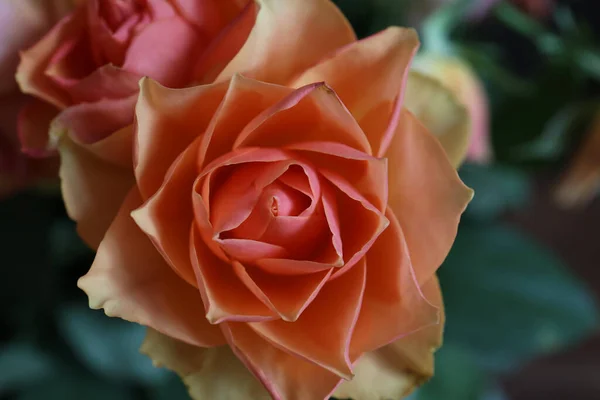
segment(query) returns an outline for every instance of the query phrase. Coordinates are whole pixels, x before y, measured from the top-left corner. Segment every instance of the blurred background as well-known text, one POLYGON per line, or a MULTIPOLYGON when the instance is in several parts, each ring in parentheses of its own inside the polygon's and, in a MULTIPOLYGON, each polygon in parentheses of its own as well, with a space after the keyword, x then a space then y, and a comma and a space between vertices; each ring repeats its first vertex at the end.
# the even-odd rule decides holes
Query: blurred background
MULTIPOLYGON (((468 109, 474 122, 468 161, 458 172, 476 194, 461 223, 456 244, 439 273, 447 310, 445 345, 437 354, 436 377, 413 395, 410 400, 600 400, 600 201, 596 196, 600 188, 600 18, 598 0, 336 0, 361 38, 391 25, 413 26, 420 31, 422 46, 414 68, 442 79, 468 109)), ((0 399, 37 400, 103 399, 176 400, 188 398, 181 383, 167 371, 153 368, 151 362, 137 351, 145 332, 142 328, 88 309, 85 295, 76 286, 76 280, 88 270, 94 256, 77 237, 73 223, 66 216, 56 182, 52 180, 55 164, 26 159, 6 134, 0 134, 0 321, 0 399)), ((0 118, 15 116, 16 102, 0 98, 0 118)))

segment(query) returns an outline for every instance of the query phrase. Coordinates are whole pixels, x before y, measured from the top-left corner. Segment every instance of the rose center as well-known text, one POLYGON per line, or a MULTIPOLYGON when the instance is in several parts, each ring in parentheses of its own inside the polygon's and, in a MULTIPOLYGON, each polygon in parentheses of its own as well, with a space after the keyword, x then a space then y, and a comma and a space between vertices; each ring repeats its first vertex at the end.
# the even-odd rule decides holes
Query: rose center
POLYGON ((113 32, 117 31, 122 24, 133 15, 143 11, 144 5, 142 0, 117 0, 113 1, 99 1, 99 8, 100 15, 107 25, 113 32))

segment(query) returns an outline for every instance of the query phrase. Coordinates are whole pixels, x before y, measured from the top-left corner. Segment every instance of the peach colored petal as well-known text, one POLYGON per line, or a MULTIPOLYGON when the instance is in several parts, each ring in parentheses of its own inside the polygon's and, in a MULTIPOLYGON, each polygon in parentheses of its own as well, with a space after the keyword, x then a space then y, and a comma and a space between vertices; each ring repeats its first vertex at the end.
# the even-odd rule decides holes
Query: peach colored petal
POLYGON ((191 286, 174 274, 146 236, 136 225, 130 216, 130 212, 141 205, 142 201, 138 190, 134 187, 127 196, 115 219, 102 242, 90 271, 78 281, 78 286, 88 294, 91 309, 103 309, 108 316, 115 316, 153 328, 166 335, 196 346, 215 346, 223 343, 223 337, 217 327, 211 326, 203 315, 202 301, 197 289, 191 286))
POLYGON ((356 327, 351 346, 353 356, 358 356, 365 352, 374 350, 409 334, 438 323, 439 319, 438 309, 429 303, 421 291, 415 275, 404 236, 400 226, 392 211, 388 209, 386 215, 390 222, 389 227, 380 235, 366 255, 367 271, 367 282, 361 312, 356 327))
POLYGON ((313 363, 281 350, 263 339, 246 324, 236 323, 225 323, 222 327, 224 333, 234 352, 266 388, 274 400, 314 400, 327 399, 341 380, 339 376, 313 363))
POLYGON ((355 40, 355 36, 349 23, 333 3, 328 0, 307 0, 300 2, 293 0, 256 0, 260 8, 253 28, 245 44, 218 77, 218 81, 225 80, 239 72, 251 78, 278 84, 286 84, 295 76, 310 66, 316 63, 328 53, 355 40))
POLYGON ((190 79, 195 58, 204 51, 208 40, 203 37, 188 23, 179 16, 167 19, 154 21, 137 34, 128 47, 123 69, 154 79, 169 87, 181 87, 188 83, 190 79))
POLYGON ((199 159, 201 165, 206 165, 215 159, 231 151, 238 136, 245 126, 264 110, 272 106, 294 90, 283 86, 274 85, 249 79, 237 74, 232 78, 225 96, 210 123, 203 138, 199 159))
MULTIPOLYGON (((337 398, 349 398, 356 400, 400 399, 408 395, 417 387, 433 375, 433 353, 441 344, 443 328, 443 319, 439 324, 427 327, 374 351, 365 354, 355 363, 355 376, 353 380, 344 382, 337 388, 334 394, 337 398)), ((437 277, 433 276, 422 288, 424 294, 431 303, 437 307, 443 307, 437 277)))
POLYGON ((45 70, 59 45, 67 41, 82 35, 84 28, 84 16, 85 10, 81 8, 62 20, 43 38, 32 47, 21 53, 21 62, 17 70, 16 78, 22 91, 25 93, 31 94, 51 104, 60 109, 64 108, 70 103, 67 94, 59 90, 50 78, 45 75, 45 70))
POLYGON ((256 265, 264 271, 272 274, 285 276, 290 275, 294 276, 328 270, 334 267, 338 267, 342 265, 342 262, 337 263, 333 262, 324 262, 305 260, 277 259, 267 259, 257 260, 256 265))
MULTIPOLYGON (((193 80, 199 84, 204 84, 214 82, 218 76, 239 51, 242 47, 247 39, 255 23, 258 7, 255 1, 248 1, 246 6, 237 17, 232 20, 212 41, 198 61, 193 73, 193 80)), ((194 5, 199 3, 193 1, 194 5)), ((219 2, 220 5, 225 2, 219 2)))
POLYGON ((352 375, 352 362, 350 358, 350 345, 353 332, 361 307, 366 278, 366 269, 364 259, 338 279, 329 282, 321 289, 320 293, 293 324, 279 320, 248 324, 252 329, 270 343, 279 348, 315 363, 345 379, 350 379, 352 375), (344 302, 339 298, 343 292, 344 302))
POLYGON ((460 217, 473 195, 473 191, 465 186, 448 160, 441 145, 410 112, 403 110, 397 131, 387 152, 389 172, 389 205, 397 218, 405 237, 410 257, 418 282, 423 283, 430 279, 447 255, 455 238, 460 217))
POLYGON ((71 218, 77 222, 77 230, 86 243, 96 250, 117 213, 125 196, 134 183, 134 177, 129 169, 113 165, 95 156, 82 146, 74 142, 67 136, 61 136, 58 147, 61 157, 60 175, 62 182, 62 192, 68 214, 71 218))
POLYGON ((285 248, 264 242, 244 239, 216 239, 215 241, 220 244, 224 252, 230 257, 235 260, 246 263, 250 263, 262 258, 289 258, 289 253, 285 248))
POLYGON ((471 135, 471 120, 466 108, 461 104, 453 92, 443 86, 442 82, 413 71, 409 75, 405 99, 405 107, 419 119, 440 142, 452 164, 456 169, 466 157, 471 135))
POLYGON ((135 173, 138 184, 143 197, 148 198, 161 186, 167 170, 176 158, 193 140, 204 132, 227 90, 227 83, 200 86, 184 89, 167 89, 151 79, 144 78, 140 82, 140 93, 136 109, 137 133, 136 138, 137 148, 135 160, 135 173))
POLYGON ((228 321, 261 321, 275 318, 276 314, 254 295, 234 273, 232 266, 215 256, 203 241, 196 227, 192 227, 191 240, 191 258, 197 278, 200 291, 206 310, 206 318, 213 324, 218 324, 228 321))
POLYGON ((76 104, 63 110, 52 122, 50 129, 50 140, 60 136, 65 133, 69 134, 77 141, 83 143, 93 143, 103 139, 109 136, 114 132, 124 127, 133 123, 133 113, 137 97, 137 93, 131 96, 119 99, 104 99, 97 102, 76 104))
POLYGON ((44 157, 56 153, 56 144, 49 141, 49 127, 51 122, 59 111, 53 106, 41 101, 35 100, 31 100, 20 110, 18 118, 18 133, 21 144, 22 151, 31 156, 38 157, 44 157))
POLYGON ((133 163, 133 151, 134 129, 134 125, 129 125, 114 132, 105 138, 96 142, 84 145, 85 148, 91 153, 110 164, 131 170, 133 163))
POLYGON ((310 274, 299 275, 291 276, 270 274, 254 268, 246 268, 240 263, 234 262, 233 267, 236 274, 248 288, 270 308, 281 317, 283 321, 292 322, 297 320, 304 310, 308 307, 318 294, 329 278, 331 274, 331 269, 310 274))
POLYGON ((189 345, 164 335, 149 328, 145 339, 141 346, 140 351, 151 358, 156 367, 165 367, 176 372, 182 379, 188 389, 190 396, 193 400, 221 399, 226 400, 272 400, 263 386, 234 354, 229 346, 222 346, 210 348, 203 348, 189 345))
POLYGON ((191 192, 198 173, 196 163, 197 154, 200 142, 199 137, 177 158, 169 170, 162 185, 155 194, 151 197, 138 209, 131 214, 133 218, 141 230, 149 236, 164 258, 178 275, 191 285, 196 286, 196 278, 190 259, 189 242, 190 244, 189 232, 190 226, 194 218, 191 192))
POLYGON ((313 83, 296 90, 277 103, 265 110, 246 126, 235 141, 234 148, 258 146, 263 147, 280 147, 307 141, 327 141, 345 144, 350 147, 371 155, 371 148, 366 136, 348 111, 334 92, 325 83, 313 83))
POLYGON ((391 27, 381 32, 352 44, 331 54, 328 58, 303 73, 291 86, 298 87, 317 81, 325 81, 335 91, 365 132, 373 149, 373 154, 379 156, 383 155, 395 130, 403 96, 403 91, 410 63, 419 45, 418 36, 414 30, 396 27, 391 27))

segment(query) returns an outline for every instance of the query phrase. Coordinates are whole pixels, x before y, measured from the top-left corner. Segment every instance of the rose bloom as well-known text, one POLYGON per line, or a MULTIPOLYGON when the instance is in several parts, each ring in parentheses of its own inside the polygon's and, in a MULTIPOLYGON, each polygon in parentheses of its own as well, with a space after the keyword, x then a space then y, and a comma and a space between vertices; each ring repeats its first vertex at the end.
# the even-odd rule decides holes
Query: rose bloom
POLYGON ((71 0, 5 0, 0 3, 0 37, 3 41, 0 50, 0 198, 10 194, 16 190, 37 182, 42 178, 56 174, 57 166, 57 160, 50 160, 40 161, 31 159, 20 153, 20 145, 17 134, 17 123, 19 110, 29 99, 19 91, 17 83, 14 77, 19 60, 19 50, 31 45, 41 38, 71 7, 71 0))
POLYGON ((249 0, 79 0, 79 7, 63 19, 40 41, 23 53, 17 76, 22 91, 41 99, 23 110, 23 117, 35 122, 21 127, 20 134, 24 149, 33 155, 43 156, 54 150, 55 144, 51 139, 66 130, 76 132, 79 141, 90 143, 105 137, 121 127, 132 123, 139 78, 149 76, 170 87, 182 87, 194 82, 210 82, 225 66, 241 46, 253 23, 254 5, 245 6, 249 0))
POLYGON ((152 79, 142 79, 133 124, 102 135, 81 135, 99 121, 82 118, 81 129, 61 129, 53 133, 61 155, 62 190, 68 212, 78 223, 79 232, 97 251, 95 262, 78 284, 88 294, 91 307, 150 328, 142 350, 156 362, 180 373, 194 399, 324 399, 331 395, 358 400, 402 397, 433 374, 433 351, 440 345, 444 317, 439 286, 435 273, 452 246, 460 216, 473 194, 459 179, 454 168, 462 161, 465 138, 469 134, 468 114, 441 84, 414 95, 426 120, 420 121, 402 105, 411 61, 419 43, 414 30, 393 27, 360 42, 339 10, 328 0, 257 0, 249 5, 252 29, 226 63, 204 68, 218 72, 206 84, 171 90, 152 79), (425 104, 444 108, 438 118, 425 104), (424 123, 432 127, 439 140, 430 134, 424 123))

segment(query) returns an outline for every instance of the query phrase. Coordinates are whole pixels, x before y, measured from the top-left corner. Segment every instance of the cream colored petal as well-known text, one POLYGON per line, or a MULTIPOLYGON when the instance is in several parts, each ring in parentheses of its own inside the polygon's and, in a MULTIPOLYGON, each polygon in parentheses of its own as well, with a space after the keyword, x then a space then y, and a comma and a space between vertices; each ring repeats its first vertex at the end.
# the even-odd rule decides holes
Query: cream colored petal
POLYGON ((139 351, 153 359, 155 367, 165 367, 175 372, 181 377, 188 388, 190 396, 195 400, 270 400, 271 398, 260 383, 234 354, 228 345, 210 348, 195 347, 173 339, 149 328, 146 337, 139 351))
POLYGON ((435 79, 415 71, 411 71, 407 83, 404 102, 404 106, 420 120, 437 138, 441 143, 454 167, 459 167, 467 155, 471 133, 471 122, 467 110, 459 101, 452 92, 435 79))

